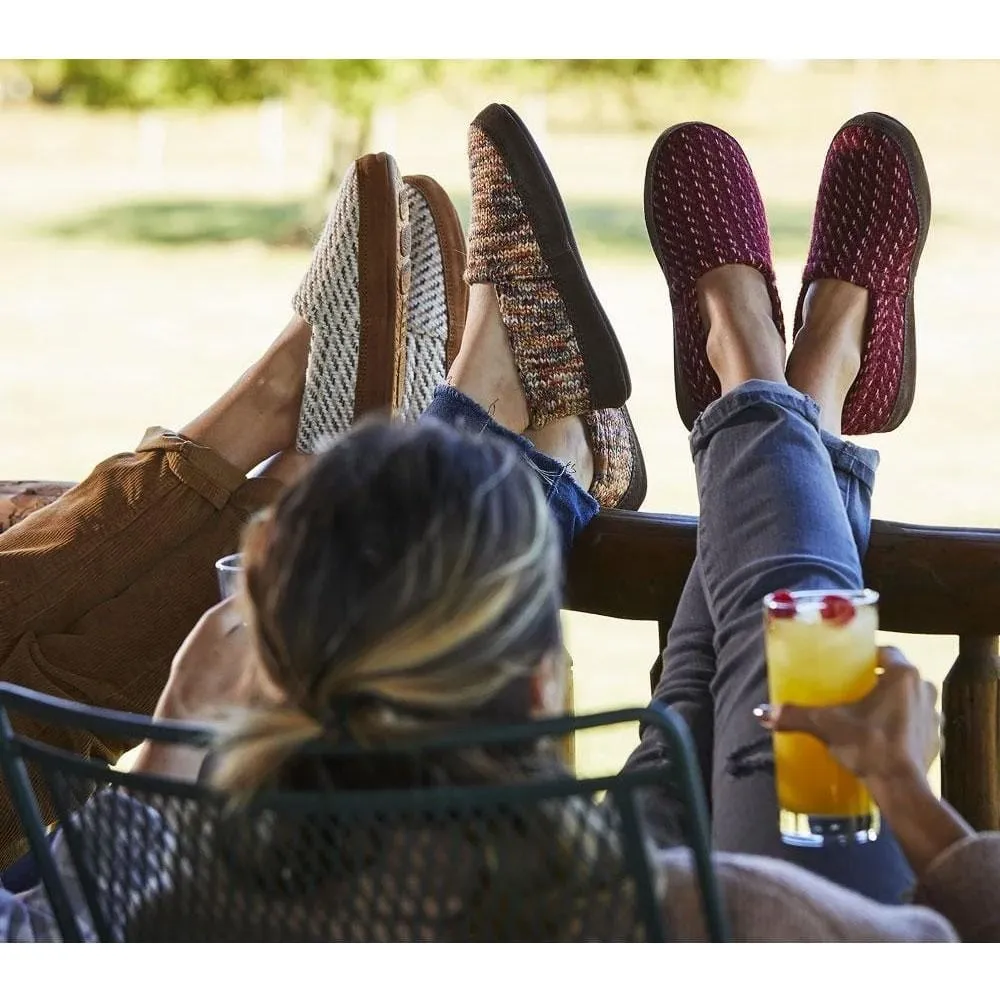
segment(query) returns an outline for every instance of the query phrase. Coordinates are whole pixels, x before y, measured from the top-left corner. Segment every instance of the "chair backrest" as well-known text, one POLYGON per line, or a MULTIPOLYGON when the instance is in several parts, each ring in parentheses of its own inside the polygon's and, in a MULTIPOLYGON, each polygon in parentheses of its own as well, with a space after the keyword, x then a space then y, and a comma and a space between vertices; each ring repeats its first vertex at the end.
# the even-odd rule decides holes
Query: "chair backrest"
POLYGON ((706 928, 713 941, 729 937, 709 852, 707 811, 689 735, 679 717, 660 707, 556 718, 519 725, 448 733, 416 745, 384 751, 316 744, 302 757, 292 779, 298 790, 270 791, 238 807, 207 786, 116 770, 18 734, 12 722, 28 716, 62 728, 202 747, 211 745, 211 730, 94 709, 0 683, 0 763, 65 940, 351 941, 472 940, 668 940, 663 892, 642 826, 645 796, 671 796, 697 873, 706 928), (580 780, 556 765, 533 770, 501 782, 440 783, 433 775, 445 755, 475 751, 494 761, 511 748, 552 744, 569 733, 626 723, 658 727, 665 749, 662 762, 645 769, 580 780), (61 838, 47 838, 37 791, 54 808, 61 838), (317 792, 317 774, 326 775, 327 789, 317 792), (379 788, 365 779, 374 772, 381 776, 379 788))

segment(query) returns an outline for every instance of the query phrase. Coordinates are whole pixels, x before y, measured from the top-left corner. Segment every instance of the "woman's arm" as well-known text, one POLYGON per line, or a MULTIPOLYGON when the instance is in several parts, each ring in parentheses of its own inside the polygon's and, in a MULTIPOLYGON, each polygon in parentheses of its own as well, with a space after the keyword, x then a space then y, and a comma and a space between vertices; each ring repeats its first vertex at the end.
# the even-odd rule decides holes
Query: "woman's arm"
MULTIPOLYGON (((241 607, 236 598, 229 598, 205 613, 185 640, 173 660, 169 677, 154 713, 155 719, 196 722, 212 722, 227 710, 250 706, 276 697, 275 690, 264 675, 251 643, 241 607)), ((149 773, 182 780, 197 780, 206 755, 205 749, 154 742, 145 740, 134 754, 129 771, 149 773)))
POLYGON ((183 781, 197 781, 206 755, 205 749, 167 744, 156 743, 146 740, 137 749, 128 763, 127 770, 133 773, 145 773, 183 781))
MULTIPOLYGON (((926 907, 881 904, 810 872, 793 863, 763 856, 719 853, 714 856, 714 865, 734 942, 946 942, 956 940, 956 930, 944 916, 926 907)), ((665 915, 669 926, 681 942, 706 940, 700 893, 690 852, 685 848, 673 848, 660 852, 656 859, 666 874, 665 915)))
POLYGON ((811 734, 826 743, 835 759, 864 780, 895 835, 918 879, 935 858, 959 840, 972 835, 973 831, 953 810, 934 796, 925 776, 940 747, 940 724, 936 707, 937 693, 933 685, 921 679, 918 670, 895 648, 880 649, 880 672, 877 684, 869 695, 855 703, 829 707, 808 707, 790 704, 773 706, 759 713, 766 727, 779 731, 792 730, 811 734))
POLYGON ((893 774, 882 774, 868 779, 868 786, 883 816, 887 821, 916 876, 920 879, 935 860, 958 841, 974 835, 972 828, 947 804, 936 797, 925 776, 913 767, 893 774))

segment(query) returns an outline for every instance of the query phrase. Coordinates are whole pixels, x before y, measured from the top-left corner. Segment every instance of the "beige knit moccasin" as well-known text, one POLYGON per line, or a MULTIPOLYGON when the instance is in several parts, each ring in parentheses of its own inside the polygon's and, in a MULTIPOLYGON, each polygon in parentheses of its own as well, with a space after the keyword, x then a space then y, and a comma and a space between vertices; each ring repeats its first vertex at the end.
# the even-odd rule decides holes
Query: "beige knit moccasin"
POLYGON ((410 280, 410 243, 409 200, 394 158, 385 153, 363 155, 348 170, 314 252, 310 267, 294 298, 293 307, 313 328, 297 440, 298 451, 313 454, 364 414, 375 411, 395 412, 402 407, 406 367, 406 306, 410 280))
POLYGON ((404 176, 411 230, 411 279, 407 310, 407 353, 403 413, 408 418, 414 419, 420 416, 431 402, 436 387, 444 382, 448 371, 459 350, 468 307, 468 288, 463 277, 465 262, 465 237, 459 216, 450 198, 436 181, 424 175, 404 176))

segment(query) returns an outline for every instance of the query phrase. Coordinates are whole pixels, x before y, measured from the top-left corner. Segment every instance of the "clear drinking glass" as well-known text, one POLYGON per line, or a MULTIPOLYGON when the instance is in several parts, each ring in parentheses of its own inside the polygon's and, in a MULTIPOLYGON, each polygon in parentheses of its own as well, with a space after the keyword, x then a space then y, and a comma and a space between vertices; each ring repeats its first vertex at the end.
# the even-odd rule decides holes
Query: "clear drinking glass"
POLYGON ((241 585, 243 571, 241 554, 235 553, 221 558, 215 563, 220 593, 223 601, 238 592, 241 585))
MULTIPOLYGON (((765 639, 770 703, 792 702, 809 706, 823 706, 855 701, 871 691, 877 680, 878 593, 871 591, 777 591, 764 599, 765 639)), ((821 846, 828 843, 875 841, 879 827, 878 812, 864 783, 836 762, 822 743, 808 734, 778 733, 774 735, 775 773, 782 841, 799 846, 821 846)))

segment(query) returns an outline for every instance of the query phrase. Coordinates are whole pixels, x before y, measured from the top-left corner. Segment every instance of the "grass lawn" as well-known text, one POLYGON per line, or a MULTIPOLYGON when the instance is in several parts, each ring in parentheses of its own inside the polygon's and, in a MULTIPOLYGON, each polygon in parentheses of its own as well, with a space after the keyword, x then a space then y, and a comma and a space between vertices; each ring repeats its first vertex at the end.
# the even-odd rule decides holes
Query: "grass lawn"
MULTIPOLYGON (((150 423, 176 427, 211 401, 259 354, 284 323, 308 252, 280 244, 321 172, 326 135, 321 114, 308 108, 286 109, 283 147, 269 146, 256 110, 168 114, 163 129, 128 115, 0 107, 0 336, 3 348, 0 381, 0 478, 78 479, 101 457, 133 447, 150 423)), ((919 358, 917 402, 906 424, 891 436, 870 441, 883 452, 874 516, 906 521, 994 526, 1000 523, 1000 473, 994 460, 1000 415, 993 389, 1000 376, 997 310, 987 294, 1000 270, 1000 133, 991 127, 1000 63, 908 63, 754 66, 731 93, 715 97, 692 90, 646 95, 656 126, 635 131, 584 129, 587 113, 571 94, 550 94, 540 140, 565 196, 591 275, 629 356, 636 390, 630 405, 651 471, 647 510, 694 513, 696 498, 685 434, 673 402, 670 324, 666 288, 646 240, 641 200, 645 159, 659 129, 685 119, 708 119, 732 131, 745 145, 768 205, 785 308, 791 314, 808 239, 813 199, 827 143, 839 124, 859 110, 881 109, 906 121, 922 145, 934 198, 934 219, 917 286, 919 358)), ((472 92, 417 99, 381 120, 375 144, 393 150, 404 171, 436 175, 468 215, 465 124, 490 99, 519 101, 513 94, 472 92)), ((566 618, 580 710, 644 702, 657 639, 654 626, 570 616, 566 618)), ((958 645, 948 637, 899 640, 928 676, 940 683, 958 645)), ((632 732, 580 746, 581 769, 613 768, 632 744, 632 732)))

